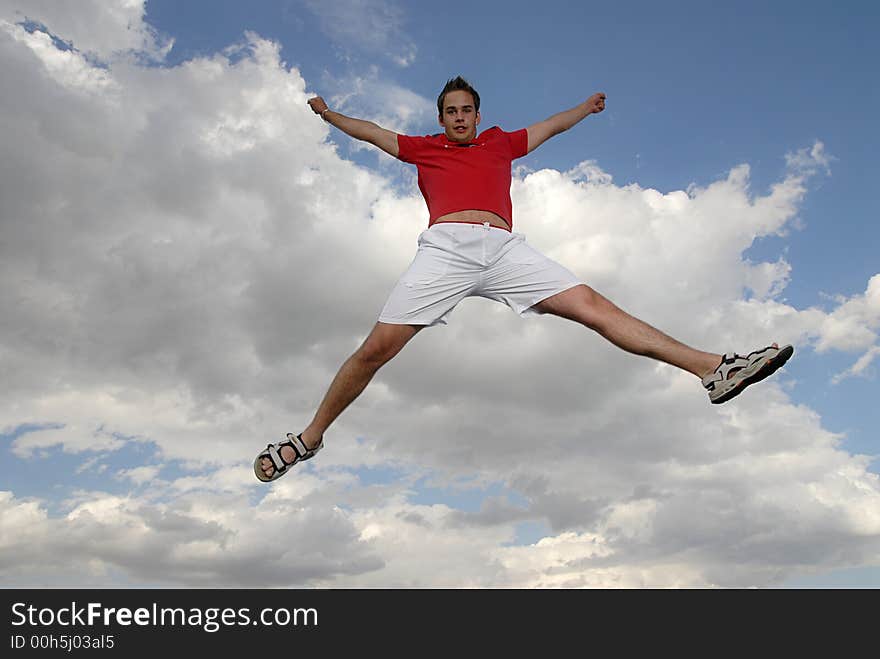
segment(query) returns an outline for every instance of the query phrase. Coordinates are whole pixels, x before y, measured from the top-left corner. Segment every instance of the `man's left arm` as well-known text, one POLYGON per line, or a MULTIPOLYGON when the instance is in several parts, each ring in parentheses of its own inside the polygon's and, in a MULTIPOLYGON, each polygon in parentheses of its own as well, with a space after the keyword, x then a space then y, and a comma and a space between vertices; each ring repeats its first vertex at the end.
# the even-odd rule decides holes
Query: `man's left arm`
POLYGON ((600 92, 593 95, 584 102, 573 108, 556 114, 545 120, 528 127, 528 154, 534 150, 549 138, 567 130, 591 114, 602 112, 605 107, 605 94, 600 92))

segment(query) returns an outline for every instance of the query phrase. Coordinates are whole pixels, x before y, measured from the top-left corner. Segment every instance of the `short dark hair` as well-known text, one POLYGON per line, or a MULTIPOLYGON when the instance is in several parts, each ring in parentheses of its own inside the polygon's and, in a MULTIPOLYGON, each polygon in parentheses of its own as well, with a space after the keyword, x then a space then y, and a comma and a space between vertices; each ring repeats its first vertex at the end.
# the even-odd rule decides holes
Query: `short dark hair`
POLYGON ((437 101, 438 109, 438 114, 442 116, 443 112, 443 106, 446 94, 452 91, 467 91, 472 95, 474 102, 475 112, 479 112, 480 104, 480 99, 479 95, 473 87, 460 75, 455 78, 448 80, 440 94, 437 101))

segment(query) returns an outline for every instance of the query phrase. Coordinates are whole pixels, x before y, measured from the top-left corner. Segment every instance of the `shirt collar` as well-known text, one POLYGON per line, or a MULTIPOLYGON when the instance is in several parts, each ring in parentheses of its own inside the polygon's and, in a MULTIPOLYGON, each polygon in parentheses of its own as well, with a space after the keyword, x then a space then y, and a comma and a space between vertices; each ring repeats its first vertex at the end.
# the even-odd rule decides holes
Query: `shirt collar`
POLYGON ((445 133, 445 132, 437 134, 441 144, 448 146, 454 146, 477 145, 485 143, 487 134, 494 129, 499 127, 493 126, 476 135, 474 139, 467 142, 455 142, 449 139, 445 133))

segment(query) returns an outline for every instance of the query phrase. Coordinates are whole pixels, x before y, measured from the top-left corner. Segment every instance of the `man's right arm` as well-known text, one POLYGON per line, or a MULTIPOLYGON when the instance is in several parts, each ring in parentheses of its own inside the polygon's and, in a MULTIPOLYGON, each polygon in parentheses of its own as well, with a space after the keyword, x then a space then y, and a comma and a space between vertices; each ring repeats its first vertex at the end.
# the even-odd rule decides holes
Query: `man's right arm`
POLYGON ((329 109, 321 96, 309 99, 308 103, 314 112, 319 115, 326 121, 355 139, 363 140, 376 146, 395 158, 399 155, 397 133, 383 128, 372 122, 349 117, 329 109))

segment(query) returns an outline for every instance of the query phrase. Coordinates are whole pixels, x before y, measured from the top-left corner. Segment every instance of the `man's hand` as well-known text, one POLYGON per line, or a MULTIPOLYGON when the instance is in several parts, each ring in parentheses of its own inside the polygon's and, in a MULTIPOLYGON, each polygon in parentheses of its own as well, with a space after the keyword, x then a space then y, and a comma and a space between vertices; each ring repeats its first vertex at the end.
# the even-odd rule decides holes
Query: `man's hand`
POLYGON ((605 93, 596 93, 587 100, 587 106, 588 114, 598 113, 603 111, 605 108, 605 101, 606 97, 605 93))
POLYGON ((329 108, 323 98, 319 96, 311 98, 307 101, 309 105, 312 109, 315 114, 322 115, 320 114, 329 108))

